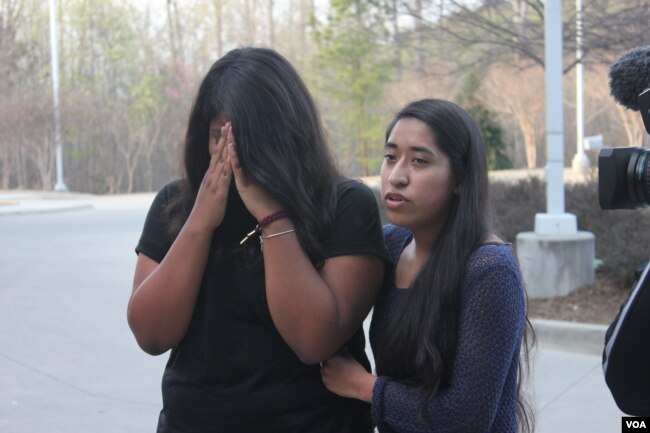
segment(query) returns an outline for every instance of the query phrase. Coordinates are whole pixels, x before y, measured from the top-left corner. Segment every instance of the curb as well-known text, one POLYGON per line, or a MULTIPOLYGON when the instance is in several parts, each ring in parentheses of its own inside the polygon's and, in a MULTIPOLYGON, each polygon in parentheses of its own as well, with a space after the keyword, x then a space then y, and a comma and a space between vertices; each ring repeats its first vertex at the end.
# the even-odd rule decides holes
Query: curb
POLYGON ((90 209, 94 207, 92 203, 92 195, 81 193, 58 192, 46 191, 10 190, 0 190, 0 217, 9 216, 37 214, 47 214, 90 209))
POLYGON ((125 195, 109 195, 103 196, 81 193, 33 192, 4 192, 0 189, 0 217, 7 216, 35 214, 45 214, 92 209, 104 210, 122 208, 148 208, 153 200, 155 193, 137 193, 125 195))
POLYGON ((63 205, 48 207, 39 207, 17 206, 11 209, 0 207, 0 217, 19 215, 42 214, 60 213, 69 211, 73 211, 91 209, 95 206, 91 204, 87 203, 85 204, 63 205))
POLYGON ((601 356, 604 348, 605 335, 608 325, 588 324, 554 320, 533 318, 531 321, 536 337, 537 343, 547 349, 571 352, 576 353, 601 356))

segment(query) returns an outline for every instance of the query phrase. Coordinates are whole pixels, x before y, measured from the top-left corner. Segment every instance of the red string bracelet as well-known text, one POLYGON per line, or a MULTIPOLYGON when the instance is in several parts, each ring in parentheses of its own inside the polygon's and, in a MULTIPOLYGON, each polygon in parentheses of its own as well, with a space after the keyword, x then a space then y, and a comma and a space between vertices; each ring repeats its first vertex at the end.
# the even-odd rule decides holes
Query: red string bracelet
POLYGON ((289 214, 285 210, 281 210, 268 215, 260 220, 253 230, 249 233, 240 241, 240 245, 242 245, 250 239, 254 235, 261 232, 262 228, 268 225, 272 222, 284 218, 289 217, 289 214))
POLYGON ((272 222, 277 220, 280 219, 288 217, 289 215, 286 211, 282 210, 275 212, 263 218, 263 219, 259 221, 258 225, 261 229, 268 225, 272 222))

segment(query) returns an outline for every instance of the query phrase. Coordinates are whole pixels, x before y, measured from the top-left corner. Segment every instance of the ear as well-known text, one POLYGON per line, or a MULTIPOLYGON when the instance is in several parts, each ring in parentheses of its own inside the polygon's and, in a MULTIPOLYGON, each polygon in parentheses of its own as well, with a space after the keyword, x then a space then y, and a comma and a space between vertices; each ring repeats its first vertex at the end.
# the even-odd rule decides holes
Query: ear
POLYGON ((454 194, 459 195, 462 193, 462 183, 458 183, 454 189, 454 194))

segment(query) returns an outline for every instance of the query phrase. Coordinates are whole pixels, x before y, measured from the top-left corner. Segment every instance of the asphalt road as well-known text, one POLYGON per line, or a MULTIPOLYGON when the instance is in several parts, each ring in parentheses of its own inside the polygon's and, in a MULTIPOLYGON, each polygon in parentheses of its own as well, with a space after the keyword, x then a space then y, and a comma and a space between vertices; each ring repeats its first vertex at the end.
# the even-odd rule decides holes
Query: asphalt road
POLYGON ((146 212, 146 207, 125 209, 85 210, 63 213, 11 216, 0 218, 0 432, 103 433, 154 431, 161 404, 160 381, 166 356, 152 358, 138 348, 126 322, 126 308, 136 256, 133 249, 138 238, 146 212))

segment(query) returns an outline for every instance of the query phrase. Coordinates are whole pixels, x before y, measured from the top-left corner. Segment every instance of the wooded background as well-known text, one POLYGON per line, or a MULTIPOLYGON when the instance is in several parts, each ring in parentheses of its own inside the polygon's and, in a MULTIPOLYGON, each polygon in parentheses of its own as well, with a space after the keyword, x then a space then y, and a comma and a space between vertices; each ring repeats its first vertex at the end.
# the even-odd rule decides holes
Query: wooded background
MULTIPOLYGON (((532 0, 236 0, 58 0, 61 116, 65 178, 69 190, 96 193, 123 193, 155 190, 180 173, 180 151, 190 108, 199 82, 216 59, 234 47, 251 45, 271 47, 283 54, 299 69, 320 106, 330 142, 345 173, 352 177, 376 174, 380 165, 385 126, 404 103, 420 97, 450 98, 469 110, 481 125, 489 145, 489 159, 492 169, 542 167, 545 163, 544 80, 544 2, 532 0)), ((0 189, 52 189, 55 181, 54 127, 48 2, 41 0, 0 0, 0 189)), ((603 134, 605 146, 637 146, 648 142, 639 114, 618 106, 609 95, 607 72, 612 62, 631 48, 650 44, 647 28, 650 18, 649 0, 583 0, 583 62, 585 70, 585 135, 603 134)), ((565 131, 565 160, 569 166, 576 151, 575 120, 576 10, 573 1, 564 1, 565 131)))

